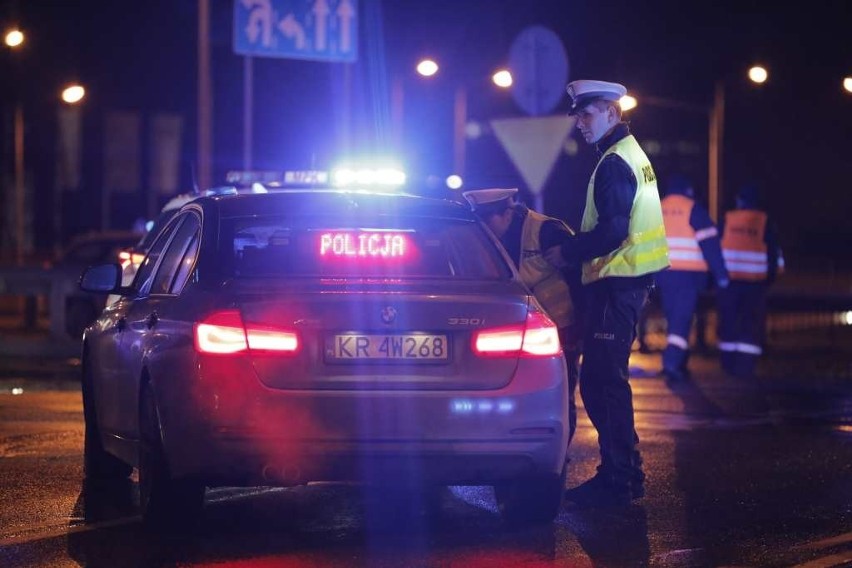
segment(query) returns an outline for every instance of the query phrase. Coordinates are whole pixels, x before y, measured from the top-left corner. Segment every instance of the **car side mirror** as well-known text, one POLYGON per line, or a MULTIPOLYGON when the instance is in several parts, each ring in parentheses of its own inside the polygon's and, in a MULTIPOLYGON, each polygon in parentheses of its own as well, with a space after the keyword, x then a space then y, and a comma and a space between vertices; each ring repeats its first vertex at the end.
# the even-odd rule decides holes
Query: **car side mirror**
POLYGON ((112 263, 92 266, 85 270, 80 280, 79 286, 81 290, 94 293, 119 294, 123 294, 127 291, 122 285, 122 269, 120 265, 112 263))

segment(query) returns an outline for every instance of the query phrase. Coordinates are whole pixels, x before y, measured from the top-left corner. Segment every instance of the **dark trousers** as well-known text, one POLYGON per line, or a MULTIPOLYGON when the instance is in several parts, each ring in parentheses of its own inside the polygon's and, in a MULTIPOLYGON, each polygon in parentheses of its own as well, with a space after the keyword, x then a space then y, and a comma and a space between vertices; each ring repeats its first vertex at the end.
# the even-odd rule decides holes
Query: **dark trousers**
POLYGON ((718 331, 718 343, 722 368, 730 374, 741 377, 753 376, 758 359, 761 354, 765 335, 766 297, 768 286, 763 282, 732 281, 726 289, 719 290, 718 295, 719 324, 718 331))
POLYGON ((611 484, 625 487, 632 483, 641 483, 644 479, 641 457, 637 448, 638 437, 635 431, 631 388, 628 381, 628 365, 638 317, 650 291, 645 287, 618 289, 605 278, 586 287, 586 312, 583 358, 580 380, 580 390, 586 411, 598 434, 601 458, 600 472, 611 484))
POLYGON ((690 333, 699 295, 706 285, 707 279, 707 272, 675 270, 666 270, 659 273, 656 278, 665 317, 667 321, 667 344, 662 355, 663 371, 676 375, 685 375, 689 356, 689 341, 690 333))
POLYGON ((576 392, 579 379, 580 360, 582 340, 580 333, 581 325, 574 324, 565 328, 560 328, 559 335, 567 365, 568 379, 569 417, 569 436, 568 441, 569 447, 575 433, 577 425, 576 392))

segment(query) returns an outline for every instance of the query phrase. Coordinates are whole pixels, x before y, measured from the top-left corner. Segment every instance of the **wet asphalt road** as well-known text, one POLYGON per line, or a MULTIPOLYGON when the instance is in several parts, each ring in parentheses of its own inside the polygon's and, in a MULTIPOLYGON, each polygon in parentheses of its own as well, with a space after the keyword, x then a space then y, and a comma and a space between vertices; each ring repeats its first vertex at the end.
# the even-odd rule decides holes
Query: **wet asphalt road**
MULTIPOLYGON (((636 355, 634 386, 637 425, 648 476, 646 498, 626 511, 583 511, 566 504, 552 526, 513 530, 500 523, 489 488, 449 488, 436 496, 419 494, 400 495, 345 485, 316 485, 290 489, 210 490, 202 524, 185 534, 155 535, 142 531, 136 511, 134 483, 114 488, 106 500, 87 501, 82 482, 82 408, 72 360, 57 366, 34 360, 22 376, 0 374, 0 566, 245 566, 668 566, 837 566, 852 564, 852 384, 847 380, 763 379, 751 384, 735 383, 720 375, 713 359, 696 360, 694 382, 675 388, 640 372, 658 366, 658 357, 636 355)), ((571 451, 569 487, 591 476, 597 463, 596 436, 581 408, 580 429, 571 451)))

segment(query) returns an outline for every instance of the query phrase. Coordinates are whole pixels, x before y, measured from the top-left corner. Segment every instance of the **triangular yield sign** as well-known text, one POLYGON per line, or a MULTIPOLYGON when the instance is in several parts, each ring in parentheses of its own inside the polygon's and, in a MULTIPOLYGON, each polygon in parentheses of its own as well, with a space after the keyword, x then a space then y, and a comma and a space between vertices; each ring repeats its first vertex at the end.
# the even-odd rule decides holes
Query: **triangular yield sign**
POLYGON ((532 193, 536 196, 540 194, 562 148, 564 141, 574 124, 576 118, 566 115, 555 115, 553 116, 502 119, 492 120, 490 123, 495 134, 532 193))

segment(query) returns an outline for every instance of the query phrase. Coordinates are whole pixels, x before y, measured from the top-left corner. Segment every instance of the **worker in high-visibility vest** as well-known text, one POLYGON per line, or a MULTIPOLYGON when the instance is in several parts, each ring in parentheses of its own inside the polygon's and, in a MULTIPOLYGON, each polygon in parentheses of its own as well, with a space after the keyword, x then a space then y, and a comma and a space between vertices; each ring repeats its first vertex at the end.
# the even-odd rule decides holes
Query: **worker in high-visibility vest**
POLYGON ((579 270, 569 271, 558 268, 544 259, 543 251, 560 243, 575 232, 561 220, 541 214, 516 201, 517 188, 490 188, 466 191, 463 195, 476 215, 484 222, 500 241, 514 262, 522 280, 558 327, 560 341, 567 364, 569 384, 569 446, 576 429, 576 412, 575 393, 579 375, 579 363, 582 337, 580 315, 577 310, 581 304, 579 296, 581 289, 579 270))
POLYGON ((565 492, 566 499, 581 507, 623 507, 644 495, 644 475, 634 424, 632 392, 629 382, 628 363, 639 315, 654 284, 654 274, 670 265, 655 172, 648 158, 622 118, 619 100, 627 91, 622 84, 593 80, 580 80, 569 83, 567 90, 573 101, 570 113, 577 117, 577 127, 587 143, 596 145, 600 157, 589 182, 580 232, 545 253, 546 258, 556 265, 581 266, 586 301, 580 390, 586 412, 598 433, 601 461, 596 476, 565 492))
POLYGON ((675 175, 670 179, 666 197, 662 201, 663 218, 665 224, 671 267, 657 275, 657 283, 667 324, 667 344, 662 355, 662 372, 667 381, 675 383, 689 379, 688 362, 690 332, 700 293, 708 287, 708 274, 712 274, 716 286, 721 289, 728 286, 729 276, 723 260, 718 231, 707 210, 695 200, 693 184, 683 175, 675 175))
POLYGON ((753 378, 758 359, 762 353, 765 332, 766 298, 768 289, 784 266, 783 256, 777 242, 777 233, 765 210, 761 208, 759 192, 755 185, 747 185, 740 190, 736 199, 736 209, 727 212, 720 226, 722 230, 722 251, 731 282, 727 288, 719 291, 718 298, 719 321, 718 334, 718 344, 722 368, 730 375, 742 378, 753 378))

